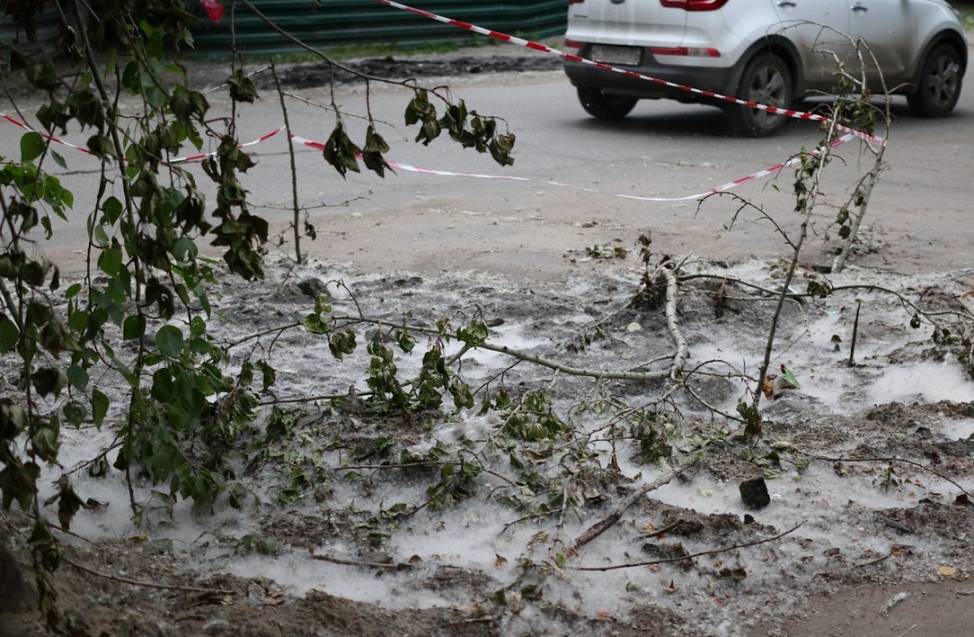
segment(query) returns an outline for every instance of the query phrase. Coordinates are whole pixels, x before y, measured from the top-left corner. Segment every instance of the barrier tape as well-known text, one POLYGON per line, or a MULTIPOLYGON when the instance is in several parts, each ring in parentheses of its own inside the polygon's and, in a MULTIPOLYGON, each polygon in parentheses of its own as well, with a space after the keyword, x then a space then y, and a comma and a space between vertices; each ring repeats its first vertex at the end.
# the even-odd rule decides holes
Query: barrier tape
MULTIPOLYGON (((70 143, 55 136, 35 130, 26 124, 4 113, 0 112, 0 118, 1 118, 27 131, 37 133, 44 138, 62 145, 78 150, 87 154, 94 155, 92 151, 87 148, 70 143)), ((201 153, 179 157, 167 160, 163 163, 170 164, 182 163, 201 160, 216 155, 216 151, 206 153, 201 153)), ((252 141, 244 143, 238 145, 239 148, 247 147, 256 145, 276 135, 287 127, 283 125, 278 128, 252 141)))
POLYGON ((833 123, 836 129, 855 136, 869 143, 881 146, 886 146, 886 139, 836 123, 821 115, 790 109, 786 109, 757 103, 648 76, 602 63, 595 62, 578 56, 553 49, 545 45, 442 16, 390 0, 375 0, 376 2, 420 16, 509 43, 527 48, 612 72, 717 100, 723 101, 798 119, 833 123))
POLYGON ((52 141, 80 151, 89 154, 94 154, 88 149, 60 139, 54 136, 44 133, 35 130, 26 124, 4 113, 0 112, 0 117, 9 122, 21 128, 30 132, 37 132, 43 137, 52 141))
MULTIPOLYGON (((191 155, 168 160, 166 163, 172 164, 202 160, 208 157, 216 155, 216 151, 191 155)), ((276 135, 287 127, 283 125, 278 128, 252 141, 237 145, 242 148, 256 145, 276 135)))
MULTIPOLYGON (((425 168, 388 160, 387 164, 394 169, 428 175, 538 183, 585 192, 639 201, 656 202, 674 202, 698 200, 717 193, 728 191, 735 187, 776 173, 801 161, 801 156, 796 156, 786 161, 697 194, 675 197, 655 197, 610 193, 591 188, 547 180, 508 175, 498 175, 445 171, 425 168)), ((88 154, 93 154, 89 149, 71 143, 54 136, 39 132, 22 122, 0 111, 1 118, 27 131, 35 132, 52 141, 88 154)), ((170 164, 198 161, 215 155, 216 151, 206 153, 200 153, 167 160, 165 163, 170 164)), ((240 148, 254 146, 272 138, 287 127, 283 125, 252 141, 240 144, 240 148)), ((319 150, 325 149, 325 144, 320 142, 289 133, 292 140, 307 147, 319 150)), ((855 135, 847 134, 832 142, 829 148, 833 149, 853 139, 855 135)), ((814 156, 822 152, 820 148, 805 154, 814 156)))
MULTIPOLYGON (((678 197, 654 197, 609 193, 590 188, 546 180, 515 176, 451 172, 418 167, 387 160, 387 164, 394 169, 430 175, 540 183, 553 186, 567 188, 580 191, 640 201, 657 202, 676 202, 698 200, 722 192, 728 191, 735 187, 776 173, 785 168, 801 162, 801 155, 787 161, 724 184, 701 193, 678 197)), ((291 134, 291 138, 296 142, 311 148, 323 151, 325 144, 291 134)), ((830 149, 833 149, 853 139, 855 135, 847 134, 831 142, 830 149)), ((819 155, 821 148, 805 153, 808 155, 819 155)))

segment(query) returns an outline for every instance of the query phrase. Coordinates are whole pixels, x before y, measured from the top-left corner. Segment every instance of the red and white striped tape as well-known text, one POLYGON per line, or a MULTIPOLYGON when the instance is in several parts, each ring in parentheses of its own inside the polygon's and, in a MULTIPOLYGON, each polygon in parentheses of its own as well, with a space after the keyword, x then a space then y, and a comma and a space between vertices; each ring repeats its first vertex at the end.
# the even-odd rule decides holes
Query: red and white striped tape
MULTIPOLYGON (((36 132, 46 139, 51 141, 80 151, 89 154, 94 154, 89 149, 69 142, 52 135, 35 130, 28 125, 7 114, 0 112, 0 118, 25 130, 31 132, 36 132)), ((197 161, 216 155, 216 151, 206 153, 202 153, 169 159, 165 163, 170 164, 197 161)), ((240 144, 240 148, 252 146, 256 145, 276 135, 286 128, 283 125, 278 128, 252 141, 240 144)))
POLYGON ((76 145, 48 134, 37 131, 26 124, 4 113, 0 112, 0 117, 10 123, 30 132, 36 132, 45 138, 62 145, 90 154, 92 154, 89 149, 76 145))
MULTIPOLYGON (((428 175, 538 183, 592 193, 640 201, 657 202, 674 202, 698 200, 717 193, 728 191, 737 186, 778 173, 782 169, 800 162, 800 155, 788 160, 700 193, 675 197, 655 197, 610 193, 586 187, 548 180, 509 175, 497 175, 446 171, 420 167, 388 160, 388 165, 394 169, 428 175)), ((26 124, 0 111, 1 118, 27 131, 37 132, 52 141, 88 154, 92 154, 90 150, 53 136, 36 131, 26 124)), ((197 161, 215 155, 215 151, 173 158, 164 162, 170 164, 197 161)), ((286 128, 282 125, 252 141, 240 144, 241 148, 257 145, 275 136, 286 128)), ((319 150, 325 149, 326 144, 290 133, 292 140, 307 147, 319 150)), ((832 142, 830 148, 835 148, 853 139, 854 134, 846 134, 832 142)), ((806 154, 815 155, 820 154, 821 148, 806 154)))
MULTIPOLYGON (((698 200, 717 193, 728 191, 742 184, 775 174, 781 170, 800 162, 802 157, 797 156, 785 162, 769 167, 746 176, 697 194, 675 197, 655 197, 610 193, 590 188, 553 181, 516 176, 466 173, 428 169, 387 160, 388 165, 394 169, 430 175, 538 183, 592 193, 640 201, 657 202, 674 202, 698 200)), ((291 138, 296 142, 321 151, 325 148, 324 144, 292 134, 291 138)), ((853 139, 855 135, 847 134, 832 142, 830 148, 835 148, 853 139)), ((816 155, 822 151, 819 149, 805 154, 816 155)))
MULTIPOLYGON (((765 111, 797 119, 828 122, 832 121, 822 115, 756 103, 648 76, 602 63, 598 63, 578 56, 553 49, 545 45, 442 16, 390 0, 375 0, 376 2, 443 23, 506 42, 541 52, 558 56, 569 60, 627 76, 714 99, 765 111)), ((836 123, 836 129, 864 140, 871 144, 885 146, 886 142, 883 138, 836 123)))
MULTIPOLYGON (((197 161, 216 155, 216 151, 213 152, 190 155, 169 160, 166 163, 170 164, 197 161)), ((278 128, 252 141, 240 144, 238 147, 242 148, 256 145, 276 135, 287 127, 283 125, 278 128)))

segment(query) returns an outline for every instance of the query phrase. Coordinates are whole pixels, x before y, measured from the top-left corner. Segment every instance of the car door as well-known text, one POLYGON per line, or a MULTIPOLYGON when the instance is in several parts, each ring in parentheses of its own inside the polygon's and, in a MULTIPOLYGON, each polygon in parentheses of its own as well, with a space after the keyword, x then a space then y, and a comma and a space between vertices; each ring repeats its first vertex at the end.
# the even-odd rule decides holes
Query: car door
POLYGON ((774 6, 780 22, 773 27, 774 31, 792 41, 797 47, 802 58, 802 73, 808 88, 826 90, 834 84, 833 75, 836 69, 836 58, 844 62, 849 60, 855 50, 849 35, 850 25, 850 0, 774 0, 774 6))
MULTIPOLYGON (((918 22, 913 1, 908 0, 852 0, 850 16, 850 33, 860 45, 862 59, 865 64, 867 81, 874 91, 881 91, 879 70, 886 85, 889 89, 911 78, 908 72, 912 61, 918 54, 918 22)), ((857 57, 855 62, 848 69, 857 75, 861 69, 857 57)))

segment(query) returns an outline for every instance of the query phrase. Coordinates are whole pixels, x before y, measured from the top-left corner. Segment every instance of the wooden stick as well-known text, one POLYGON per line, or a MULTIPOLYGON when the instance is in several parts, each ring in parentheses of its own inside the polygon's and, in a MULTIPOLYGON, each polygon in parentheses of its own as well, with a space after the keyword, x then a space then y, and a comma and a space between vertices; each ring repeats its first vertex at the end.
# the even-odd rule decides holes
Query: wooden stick
POLYGON ((801 522, 800 524, 776 536, 756 541, 729 546, 718 549, 700 552, 693 554, 670 558, 634 563, 629 563, 611 566, 599 567, 576 567, 571 570, 584 571, 605 571, 647 566, 687 560, 702 556, 713 555, 747 547, 754 546, 775 541, 793 532, 805 523, 801 522))
POLYGON ((359 561, 341 558, 325 554, 312 554, 309 556, 313 559, 342 565, 374 568, 393 569, 407 568, 412 566, 412 564, 406 563, 383 563, 359 561))
POLYGON ((854 323, 848 363, 849 368, 855 366, 854 360, 858 331, 859 322, 861 307, 861 302, 857 303, 857 308, 854 323))
POLYGON ((648 493, 668 483, 673 479, 686 471, 697 463, 700 458, 694 457, 684 464, 674 469, 669 473, 643 486, 620 502, 612 511, 610 515, 591 527, 576 539, 574 548, 579 549, 597 537, 617 522, 625 511, 648 493))
POLYGON ((237 595, 231 590, 174 585, 138 581, 107 574, 93 569, 76 562, 62 555, 61 559, 70 565, 80 570, 99 577, 130 585, 141 587, 199 593, 215 593, 227 595, 237 595))

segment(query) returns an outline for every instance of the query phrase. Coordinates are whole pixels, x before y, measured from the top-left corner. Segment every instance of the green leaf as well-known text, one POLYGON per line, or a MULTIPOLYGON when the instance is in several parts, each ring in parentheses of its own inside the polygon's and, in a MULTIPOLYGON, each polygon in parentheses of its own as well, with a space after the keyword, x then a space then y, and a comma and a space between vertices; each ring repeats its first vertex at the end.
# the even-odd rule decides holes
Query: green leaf
POLYGON ((123 323, 123 340, 131 340, 140 338, 145 334, 146 324, 146 320, 144 316, 140 315, 131 315, 126 317, 123 323))
POLYGON ((42 155, 46 146, 44 139, 41 134, 35 131, 31 131, 24 134, 21 138, 20 145, 22 162, 27 163, 33 162, 33 160, 42 155))
POLYGON ((172 249, 172 253, 177 261, 182 262, 195 260, 198 254, 198 249, 193 240, 187 237, 182 237, 176 241, 172 249))
POLYGON ((166 325, 159 329, 156 334, 155 341, 160 353, 170 358, 179 358, 182 352, 184 343, 183 334, 176 326, 166 325))
POLYGON ((262 372, 262 391, 266 392, 276 381, 276 370, 274 368, 264 361, 258 361, 257 366, 262 372))
POLYGON ((110 244, 110 240, 103 225, 98 225, 93 227, 92 237, 92 241, 96 247, 105 249, 110 244))
POLYGON ((107 414, 110 403, 106 395, 98 389, 93 389, 91 398, 92 414, 94 423, 97 428, 100 428, 107 414))
POLYGON ((87 329, 91 322, 91 316, 89 312, 82 310, 74 310, 69 313, 68 322, 70 328, 76 332, 82 332, 87 329))
POLYGON ((67 166, 65 159, 61 155, 56 152, 52 150, 50 153, 53 159, 57 165, 66 170, 67 166))
POLYGON ((63 409, 65 418, 68 423, 76 427, 80 427, 82 425, 87 414, 87 409, 83 404, 73 400, 66 403, 63 409))
POLYGON ((0 354, 4 354, 11 350, 18 342, 20 333, 16 325, 12 321, 5 319, 0 324, 0 354))
POLYGON ((792 370, 789 368, 787 368, 783 363, 780 368, 782 373, 782 379, 786 386, 790 388, 799 389, 800 385, 792 370))
POLYGON ((85 369, 77 365, 71 365, 68 368, 66 373, 71 386, 80 392, 85 392, 89 381, 89 374, 85 369))
POLYGON ((330 331, 330 326, 326 321, 322 321, 320 317, 316 314, 309 314, 303 319, 302 324, 310 333, 317 334, 328 334, 330 331))
POLYGON ((102 205, 102 210, 106 219, 110 224, 114 224, 117 222, 123 211, 123 207, 121 201, 117 198, 113 196, 109 196, 102 205))
POLYGON ((114 246, 104 249, 98 259, 98 268, 113 278, 118 275, 122 262, 122 251, 120 246, 114 244, 114 246))

